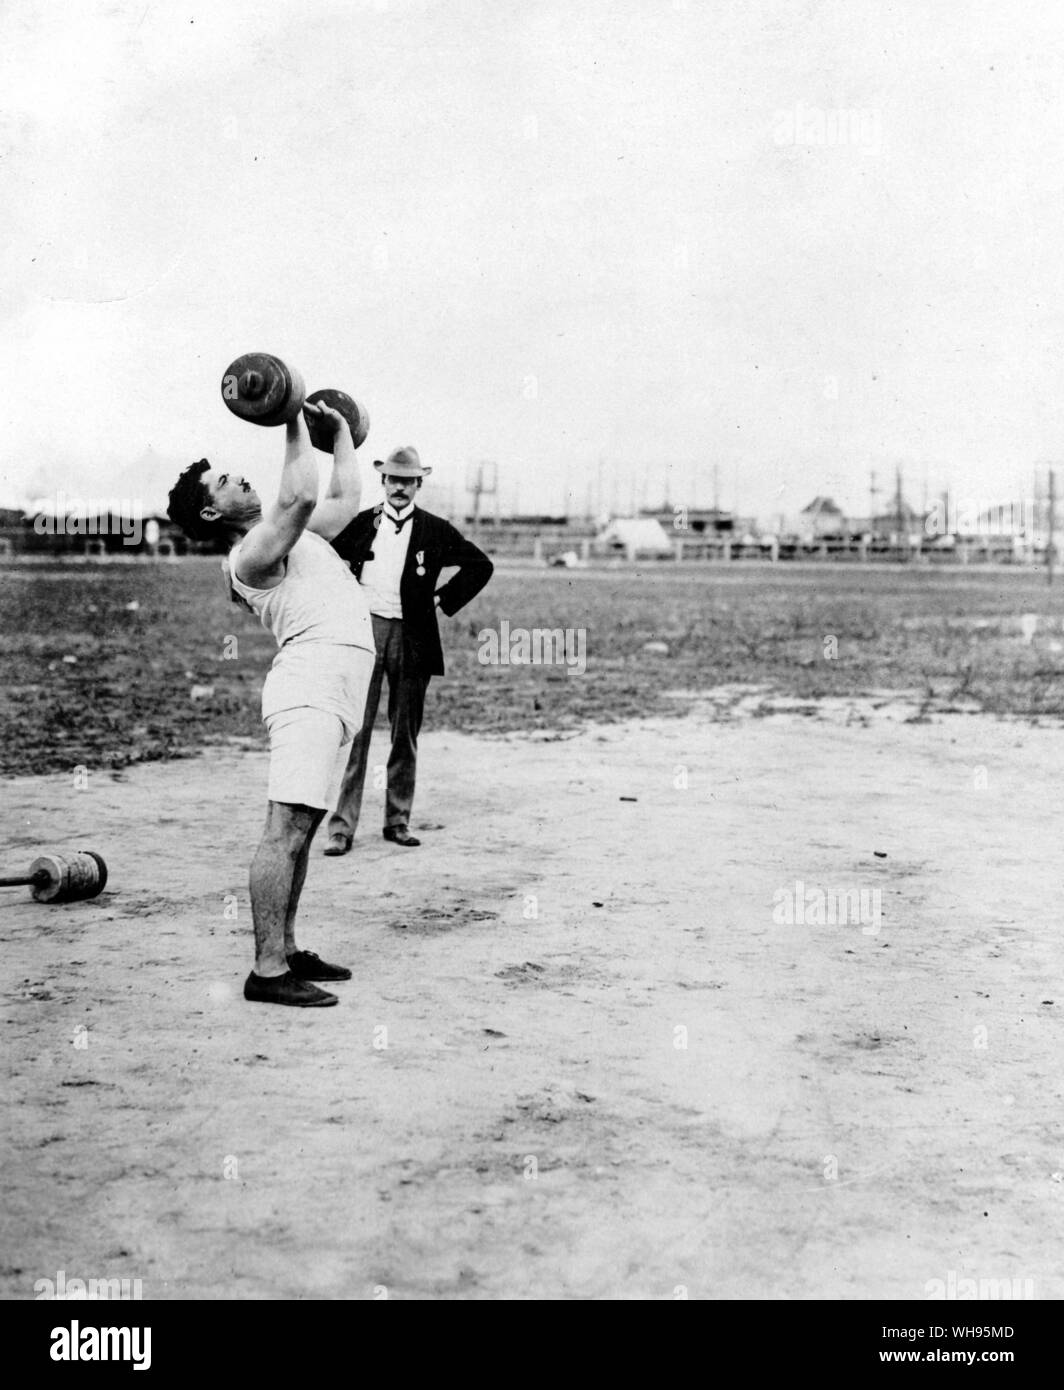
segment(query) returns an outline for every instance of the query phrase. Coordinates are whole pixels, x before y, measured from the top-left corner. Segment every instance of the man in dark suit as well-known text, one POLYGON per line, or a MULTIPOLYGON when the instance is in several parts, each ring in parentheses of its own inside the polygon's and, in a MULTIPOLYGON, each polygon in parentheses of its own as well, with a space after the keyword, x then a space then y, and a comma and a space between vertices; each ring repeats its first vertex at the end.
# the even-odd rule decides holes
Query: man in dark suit
POLYGON ((379 704, 383 676, 387 676, 391 749, 388 761, 384 839, 412 848, 421 842, 408 832, 415 785, 417 740, 423 716, 425 694, 431 676, 445 673, 436 610, 452 616, 475 596, 489 580, 494 568, 487 556, 446 521, 416 506, 414 498, 431 469, 422 466, 416 448, 404 447, 374 464, 384 484, 385 502, 360 513, 331 541, 336 551, 349 564, 369 603, 377 654, 361 731, 354 739, 336 810, 330 820, 326 855, 343 855, 350 850, 358 824, 370 742, 379 704), (457 566, 459 571, 437 591, 436 586, 441 569, 457 566))

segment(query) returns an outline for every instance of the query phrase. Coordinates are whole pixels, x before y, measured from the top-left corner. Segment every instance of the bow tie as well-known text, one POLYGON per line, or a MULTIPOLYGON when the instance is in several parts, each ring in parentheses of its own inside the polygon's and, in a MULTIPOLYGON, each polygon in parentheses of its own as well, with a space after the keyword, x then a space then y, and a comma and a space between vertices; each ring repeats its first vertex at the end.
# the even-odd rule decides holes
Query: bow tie
POLYGON ((384 514, 394 525, 397 534, 400 533, 404 525, 411 520, 413 513, 413 508, 412 508, 405 517, 397 518, 386 512, 384 514))

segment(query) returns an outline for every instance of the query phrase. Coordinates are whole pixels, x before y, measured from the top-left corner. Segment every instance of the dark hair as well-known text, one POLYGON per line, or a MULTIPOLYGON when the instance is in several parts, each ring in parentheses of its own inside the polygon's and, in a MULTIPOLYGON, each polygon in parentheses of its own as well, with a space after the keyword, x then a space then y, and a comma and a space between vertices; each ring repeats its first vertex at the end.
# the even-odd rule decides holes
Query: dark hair
POLYGON ((201 478, 212 467, 206 458, 191 464, 183 471, 169 494, 167 511, 171 521, 178 525, 189 539, 195 541, 209 541, 220 535, 219 527, 221 519, 207 520, 200 515, 201 509, 213 505, 213 500, 209 490, 201 478))

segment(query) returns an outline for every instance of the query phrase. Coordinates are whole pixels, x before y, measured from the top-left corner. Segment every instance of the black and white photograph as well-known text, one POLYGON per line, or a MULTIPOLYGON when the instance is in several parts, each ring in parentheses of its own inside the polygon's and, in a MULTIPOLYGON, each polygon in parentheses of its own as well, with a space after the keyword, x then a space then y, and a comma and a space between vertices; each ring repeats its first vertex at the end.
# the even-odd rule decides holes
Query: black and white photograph
POLYGON ((0 1301, 53 1304, 40 1358, 165 1369, 170 1355, 149 1330, 165 1304, 698 1301, 722 1305, 879 1308, 851 1363, 1022 1361, 1016 1315, 1064 1296, 1064 1084, 1061 1080, 1064 707, 1064 12, 1030 0, 218 0, 12 0, 0 10, 0 377, 0 891, 5 1099, 0 1301))

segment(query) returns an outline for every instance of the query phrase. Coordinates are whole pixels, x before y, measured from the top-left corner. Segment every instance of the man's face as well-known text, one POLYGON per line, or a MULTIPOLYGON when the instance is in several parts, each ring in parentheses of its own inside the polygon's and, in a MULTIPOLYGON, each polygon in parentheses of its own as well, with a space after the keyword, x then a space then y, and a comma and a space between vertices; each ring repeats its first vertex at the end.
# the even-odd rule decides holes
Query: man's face
POLYGON ((261 514, 261 502, 257 494, 242 474, 230 473, 213 467, 202 475, 202 481, 211 495, 213 508, 217 515, 228 521, 243 521, 261 514))
POLYGON ((421 487, 421 478, 399 477, 392 475, 384 475, 383 479, 386 499, 396 511, 402 511, 412 502, 416 492, 421 487))

